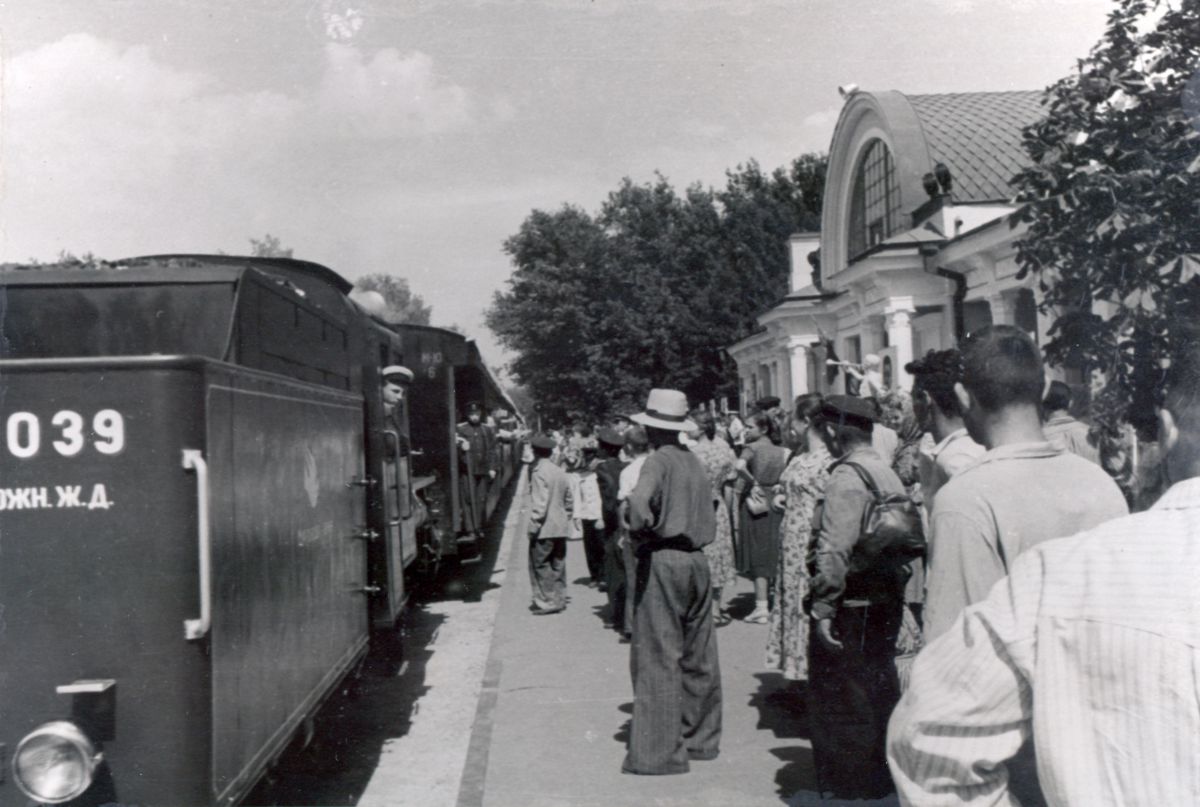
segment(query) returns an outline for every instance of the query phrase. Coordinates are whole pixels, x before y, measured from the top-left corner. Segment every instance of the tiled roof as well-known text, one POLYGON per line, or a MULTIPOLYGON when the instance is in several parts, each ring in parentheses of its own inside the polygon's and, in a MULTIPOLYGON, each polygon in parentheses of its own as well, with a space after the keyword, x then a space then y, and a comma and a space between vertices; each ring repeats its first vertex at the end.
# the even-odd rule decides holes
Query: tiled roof
POLYGON ((906 95, 920 121, 932 159, 930 170, 939 162, 947 164, 953 179, 953 196, 959 202, 979 202, 1011 199, 1014 193, 1008 181, 1029 161, 1021 144, 1021 128, 1043 117, 1040 91, 1014 91, 949 94, 906 95))

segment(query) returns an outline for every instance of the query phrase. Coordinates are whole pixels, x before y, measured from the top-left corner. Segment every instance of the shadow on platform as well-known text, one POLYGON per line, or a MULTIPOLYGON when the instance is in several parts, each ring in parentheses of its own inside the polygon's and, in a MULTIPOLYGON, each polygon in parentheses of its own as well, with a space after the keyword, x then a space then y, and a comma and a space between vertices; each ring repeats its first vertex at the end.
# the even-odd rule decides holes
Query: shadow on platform
POLYGON ((808 739, 810 735, 806 705, 806 682, 786 680, 780 673, 756 673, 754 677, 759 680, 759 688, 750 698, 749 705, 759 710, 757 728, 771 731, 775 737, 783 739, 808 739))
POLYGON ((242 802, 246 805, 333 807, 357 804, 380 762, 386 742, 407 735, 422 698, 431 690, 425 678, 436 635, 447 617, 430 612, 427 604, 447 601, 480 602, 484 592, 499 587, 492 580, 497 564, 506 515, 518 487, 515 480, 502 495, 478 555, 468 563, 443 563, 435 577, 412 582, 408 606, 395 633, 373 637, 372 649, 356 676, 347 677, 316 715, 312 742, 305 748, 296 740, 272 771, 242 802))

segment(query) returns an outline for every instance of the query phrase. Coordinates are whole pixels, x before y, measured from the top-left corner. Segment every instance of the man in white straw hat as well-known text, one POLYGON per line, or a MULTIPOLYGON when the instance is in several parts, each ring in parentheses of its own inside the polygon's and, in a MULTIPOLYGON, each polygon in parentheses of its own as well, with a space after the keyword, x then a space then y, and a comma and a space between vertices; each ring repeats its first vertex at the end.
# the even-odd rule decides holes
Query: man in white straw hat
POLYGON ((690 760, 709 760, 718 757, 721 731, 721 689, 717 647, 712 618, 712 595, 707 558, 700 549, 715 539, 716 523, 709 480, 702 462, 678 441, 679 433, 696 429, 687 417, 688 403, 683 392, 655 388, 650 392, 646 411, 631 418, 644 427, 654 451, 645 461, 629 501, 630 536, 637 556, 635 607, 631 659, 634 693, 633 717, 623 772, 639 774, 671 774, 688 772, 690 760))

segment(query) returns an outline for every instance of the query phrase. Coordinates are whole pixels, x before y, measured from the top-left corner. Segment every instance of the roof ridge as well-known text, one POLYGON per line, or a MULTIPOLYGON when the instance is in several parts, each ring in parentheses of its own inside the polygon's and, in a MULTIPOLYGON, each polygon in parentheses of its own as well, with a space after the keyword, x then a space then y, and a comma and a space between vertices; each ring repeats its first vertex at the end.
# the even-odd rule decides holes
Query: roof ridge
POLYGON ((1046 90, 1038 89, 1036 90, 1006 90, 984 91, 955 92, 939 93, 908 93, 900 92, 907 98, 945 98, 966 97, 1012 95, 1043 95, 1046 90))

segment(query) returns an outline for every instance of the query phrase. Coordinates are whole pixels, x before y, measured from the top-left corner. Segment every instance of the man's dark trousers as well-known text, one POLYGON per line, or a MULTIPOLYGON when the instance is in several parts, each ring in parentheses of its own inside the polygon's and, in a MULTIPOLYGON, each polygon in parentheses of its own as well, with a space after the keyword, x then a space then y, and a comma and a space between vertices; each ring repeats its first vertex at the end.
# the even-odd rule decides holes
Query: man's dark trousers
POLYGON ((565 593, 566 586, 565 575, 566 538, 539 539, 530 535, 529 566, 534 603, 540 607, 566 607, 565 593))
POLYGON ((605 578, 607 586, 608 613, 609 619, 615 628, 622 633, 627 632, 626 605, 626 573, 622 551, 619 545, 621 530, 615 527, 605 530, 605 578))
POLYGON ((599 584, 606 583, 606 564, 605 555, 606 551, 605 540, 606 533, 604 529, 596 526, 594 521, 584 521, 582 525, 582 539, 589 576, 594 583, 599 584))
POLYGON ((463 517, 463 531, 467 533, 483 532, 484 527, 488 497, 490 486, 490 479, 487 474, 477 475, 469 473, 462 473, 459 478, 459 495, 463 517))
POLYGON ((823 792, 832 792, 835 798, 881 798, 894 791, 886 760, 886 739, 888 720, 901 695, 894 663, 895 646, 902 618, 903 601, 899 598, 893 603, 840 607, 833 621, 834 636, 844 645, 840 651, 828 649, 817 637, 815 625, 810 634, 808 702, 813 752, 818 785, 823 792))
POLYGON ((627 754, 622 770, 642 774, 671 774, 689 771, 689 759, 714 759, 719 753, 722 702, 718 653, 711 611, 712 595, 707 558, 701 551, 663 548, 647 553, 638 553, 631 666, 635 698, 627 754))

